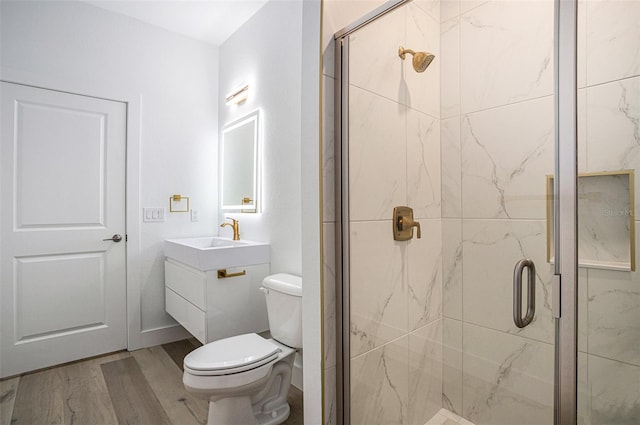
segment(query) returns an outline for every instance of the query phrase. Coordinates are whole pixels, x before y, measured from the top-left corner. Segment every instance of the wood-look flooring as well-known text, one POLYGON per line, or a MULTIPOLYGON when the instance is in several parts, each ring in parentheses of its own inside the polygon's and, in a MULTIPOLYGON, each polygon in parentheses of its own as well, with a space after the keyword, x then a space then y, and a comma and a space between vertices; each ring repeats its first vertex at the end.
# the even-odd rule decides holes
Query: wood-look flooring
MULTIPOLYGON (((130 352, 119 352, 55 367, 0 381, 0 425, 43 425, 47 424, 82 425, 190 425, 207 424, 208 402, 193 396, 185 390, 182 381, 182 367, 184 356, 201 344, 194 340, 185 340, 130 352)), ((291 385, 289 400, 291 411, 285 425, 303 425, 302 392, 291 385)))

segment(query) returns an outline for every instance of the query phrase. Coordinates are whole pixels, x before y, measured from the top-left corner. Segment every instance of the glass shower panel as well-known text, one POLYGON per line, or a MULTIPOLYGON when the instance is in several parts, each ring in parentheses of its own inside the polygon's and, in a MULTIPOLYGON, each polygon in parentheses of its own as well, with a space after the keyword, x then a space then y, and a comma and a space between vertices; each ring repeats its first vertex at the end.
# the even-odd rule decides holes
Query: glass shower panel
MULTIPOLYGON (((553 424, 554 380, 554 322, 551 311, 551 279, 554 266, 547 260, 547 178, 554 173, 554 102, 553 63, 554 5, 552 1, 495 1, 475 2, 455 1, 414 1, 392 11, 346 37, 348 73, 348 153, 347 173, 348 241, 343 245, 348 250, 350 330, 350 419, 351 424, 424 424, 430 420, 467 420, 478 425, 553 424), (514 322, 514 267, 523 258, 535 263, 535 314, 530 324, 520 329, 514 322), (391 217, 396 206, 411 206, 422 237, 403 241, 393 240, 393 227, 406 225, 391 217), (397 52, 402 47, 436 56, 424 72, 416 72, 410 52, 402 60, 397 52)), ((532 267, 522 269, 522 318, 527 313, 528 274, 532 267)))
POLYGON ((351 424, 424 423, 441 408, 442 390, 442 339, 441 214, 439 88, 440 27, 437 17, 413 3, 389 13, 349 36, 349 105, 349 202, 350 252, 350 315, 351 424), (421 238, 402 242, 394 241, 392 214, 395 206, 410 206, 413 210, 414 218, 420 225, 421 238), (420 52, 435 55, 435 59, 423 73, 417 73, 413 67, 413 59, 420 52), (415 50, 416 55, 406 52, 404 61, 399 55, 399 47, 415 50))
POLYGON ((627 425, 640 423, 640 277, 637 244, 640 228, 637 214, 640 197, 638 178, 640 163, 640 21, 640 1, 599 1, 587 0, 579 3, 578 64, 578 104, 579 108, 578 145, 579 152, 578 205, 579 302, 578 341, 578 423, 592 425, 606 424, 627 425))

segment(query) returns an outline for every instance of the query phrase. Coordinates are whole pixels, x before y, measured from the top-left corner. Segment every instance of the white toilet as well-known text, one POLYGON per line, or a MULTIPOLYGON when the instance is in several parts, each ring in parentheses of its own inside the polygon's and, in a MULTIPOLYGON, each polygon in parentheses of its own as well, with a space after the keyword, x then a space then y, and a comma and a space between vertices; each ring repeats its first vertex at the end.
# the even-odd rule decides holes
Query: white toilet
POLYGON ((209 400, 208 425, 273 425, 282 423, 288 418, 290 409, 287 400, 291 383, 292 369, 296 349, 302 348, 302 290, 300 277, 288 274, 276 274, 265 278, 261 290, 265 293, 270 331, 273 339, 266 339, 254 333, 236 336, 212 342, 193 351, 185 357, 183 381, 185 388, 199 397, 209 400))

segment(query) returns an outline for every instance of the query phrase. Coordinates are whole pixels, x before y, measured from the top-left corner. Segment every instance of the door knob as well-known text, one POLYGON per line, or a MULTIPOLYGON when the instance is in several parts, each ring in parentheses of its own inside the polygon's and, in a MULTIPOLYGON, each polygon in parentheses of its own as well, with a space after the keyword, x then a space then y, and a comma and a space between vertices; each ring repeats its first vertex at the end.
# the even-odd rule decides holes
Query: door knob
POLYGON ((421 238, 421 230, 419 222, 414 221, 412 208, 404 206, 399 206, 394 208, 393 215, 393 230, 394 240, 403 241, 409 240, 413 238, 413 228, 417 228, 417 238, 421 238))
POLYGON ((103 239, 103 241, 109 241, 118 242, 122 241, 123 237, 119 234, 114 234, 111 238, 103 239))

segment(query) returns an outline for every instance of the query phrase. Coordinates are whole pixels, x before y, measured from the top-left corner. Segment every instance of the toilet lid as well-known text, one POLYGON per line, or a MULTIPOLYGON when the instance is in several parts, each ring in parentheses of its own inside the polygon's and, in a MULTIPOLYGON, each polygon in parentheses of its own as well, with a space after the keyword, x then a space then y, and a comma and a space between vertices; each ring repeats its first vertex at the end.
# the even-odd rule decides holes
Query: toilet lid
POLYGON ((274 344, 254 333, 227 338, 209 343, 193 351, 186 356, 184 360, 184 366, 194 371, 212 372, 221 371, 231 372, 240 368, 245 370, 251 366, 256 367, 277 357, 280 348, 274 344))

